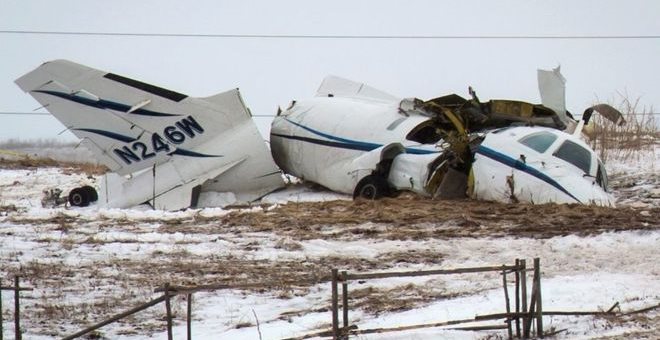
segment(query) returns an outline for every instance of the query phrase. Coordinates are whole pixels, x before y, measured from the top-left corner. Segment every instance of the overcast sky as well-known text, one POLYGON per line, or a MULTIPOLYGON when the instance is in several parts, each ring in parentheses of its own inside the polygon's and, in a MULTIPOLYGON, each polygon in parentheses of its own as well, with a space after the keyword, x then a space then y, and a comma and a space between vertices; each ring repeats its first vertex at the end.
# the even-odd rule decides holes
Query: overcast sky
MULTIPOLYGON (((567 104, 570 111, 579 113, 595 101, 618 102, 618 93, 623 93, 658 112, 660 105, 660 1, 512 1, 355 1, 334 0, 330 1, 128 1, 66 1, 0 0, 0 112, 31 112, 40 105, 12 82, 49 59, 67 59, 99 69, 116 73, 194 96, 204 97, 238 87, 254 115, 275 114, 278 105, 286 106, 290 100, 313 96, 322 79, 331 74, 363 82, 398 96, 426 99, 450 93, 466 96, 469 84, 474 87, 481 99, 510 98, 540 103, 536 81, 536 68, 550 69, 560 64, 567 81, 567 104), (283 38, 61 35, 14 33, 8 31, 90 32, 223 35, 320 35, 326 38, 283 38), (657 36, 653 38, 597 39, 478 39, 436 38, 451 36, 563 36, 657 36), (331 36, 357 36, 361 35, 410 37, 415 36, 436 36, 424 39, 327 38, 331 36)), ((57 138, 64 127, 51 117, 0 114, 0 138, 57 138)), ((266 131, 271 118, 257 118, 260 129, 266 131)), ((73 139, 73 135, 67 133, 59 137, 73 139)))

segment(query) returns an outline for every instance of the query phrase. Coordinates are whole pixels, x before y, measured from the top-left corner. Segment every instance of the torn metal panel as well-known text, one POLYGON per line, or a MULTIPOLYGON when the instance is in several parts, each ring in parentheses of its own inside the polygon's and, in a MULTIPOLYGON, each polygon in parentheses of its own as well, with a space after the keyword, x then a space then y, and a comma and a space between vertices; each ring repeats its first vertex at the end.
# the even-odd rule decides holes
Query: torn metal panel
POLYGON ((560 72, 560 66, 551 70, 537 70, 537 75, 539 91, 541 96, 542 105, 543 105, 555 111, 561 120, 566 123, 568 120, 566 113, 565 90, 565 86, 566 80, 560 72))

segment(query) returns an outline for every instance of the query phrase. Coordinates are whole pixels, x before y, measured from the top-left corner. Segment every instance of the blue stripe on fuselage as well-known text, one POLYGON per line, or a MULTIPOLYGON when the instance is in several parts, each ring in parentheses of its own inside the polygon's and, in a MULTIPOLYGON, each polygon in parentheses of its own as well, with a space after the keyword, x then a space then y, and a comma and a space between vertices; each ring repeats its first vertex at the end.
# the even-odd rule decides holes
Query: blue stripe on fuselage
MULTIPOLYGON (((382 144, 353 140, 335 136, 322 132, 292 121, 287 118, 283 118, 288 122, 314 134, 325 138, 330 139, 330 141, 308 137, 296 136, 291 136, 273 133, 272 135, 283 138, 302 141, 320 145, 353 150, 366 151, 368 152, 383 146, 382 144)), ((406 148, 406 152, 410 154, 426 154, 437 153, 437 151, 428 150, 411 148, 406 148)))
POLYGON ((477 153, 501 163, 509 167, 522 171, 543 181, 554 187, 574 199, 579 203, 583 203, 557 182, 550 177, 538 170, 529 166, 525 163, 519 160, 514 159, 504 154, 484 146, 480 145, 476 152, 477 153))

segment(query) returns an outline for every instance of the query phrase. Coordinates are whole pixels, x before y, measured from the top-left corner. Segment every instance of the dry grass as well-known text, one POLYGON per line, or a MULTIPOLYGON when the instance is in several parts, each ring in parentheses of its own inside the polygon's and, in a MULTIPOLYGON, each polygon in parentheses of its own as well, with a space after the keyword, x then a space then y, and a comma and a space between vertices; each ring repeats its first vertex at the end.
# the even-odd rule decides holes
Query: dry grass
POLYGON ((640 107, 639 103, 639 99, 631 101, 627 95, 620 94, 620 100, 618 105, 613 105, 623 113, 626 123, 619 126, 599 115, 594 115, 593 119, 593 130, 590 142, 591 147, 599 153, 600 158, 604 161, 611 157, 615 157, 624 160, 629 160, 636 159, 640 151, 650 150, 657 144, 660 139, 660 132, 658 129, 658 123, 653 112, 653 108, 640 107))
MULTIPOLYGON (((571 234, 583 235, 625 229, 656 229, 660 227, 660 208, 631 209, 627 208, 610 209, 584 206, 530 205, 515 205, 470 201, 435 201, 404 194, 398 199, 375 201, 339 201, 284 205, 257 212, 234 211, 222 217, 206 218, 199 216, 161 219, 150 217, 132 220, 118 219, 116 223, 103 219, 93 220, 61 213, 49 219, 25 217, 14 224, 40 226, 29 241, 36 243, 36 249, 50 249, 51 254, 26 262, 11 253, 4 253, 3 260, 5 274, 21 274, 25 284, 36 288, 31 307, 26 309, 33 320, 52 320, 30 324, 31 330, 40 334, 65 335, 57 328, 58 321, 78 328, 153 298, 153 289, 166 282, 179 286, 214 284, 238 285, 265 282, 263 286, 240 289, 239 294, 261 294, 282 299, 315 294, 316 283, 328 276, 330 265, 352 272, 386 271, 401 267, 440 266, 448 255, 429 249, 404 249, 363 257, 338 249, 335 254, 323 256, 292 256, 289 251, 305 251, 305 241, 312 239, 335 240, 443 240, 459 237, 500 237, 509 236, 543 238, 571 234), (108 251, 116 247, 135 249, 133 256, 125 256, 108 251), (220 250, 212 253, 200 253, 193 248, 197 243, 220 250), (278 249, 278 258, 261 258, 259 253, 278 249), (142 236, 155 232, 163 236, 156 238, 142 236), (233 243, 229 250, 217 241, 233 243), (173 237, 177 233, 185 233, 185 238, 173 237)), ((488 285, 476 287, 468 283, 477 281, 470 277, 465 289, 451 288, 440 279, 427 284, 403 285, 389 289, 380 287, 364 288, 359 282, 350 284, 350 305, 369 313, 408 310, 439 300, 493 287, 488 285)), ((116 327, 132 329, 140 335, 164 329, 160 310, 154 308, 123 321, 116 327)), ((329 296, 323 296, 307 309, 276 316, 283 319, 329 308, 329 296)), ((232 320, 232 327, 247 326, 248 320, 232 320)), ((487 278, 487 282, 499 285, 499 279, 487 278)))
POLYGON ((19 209, 19 208, 12 204, 8 204, 10 205, 0 205, 0 216, 5 216, 9 214, 10 213, 12 213, 25 210, 24 208, 19 209))
POLYGON ((359 308, 369 313, 376 315, 386 312, 396 312, 419 308, 439 300, 454 298, 462 295, 457 292, 448 292, 438 288, 437 284, 434 286, 418 285, 410 283, 391 288, 377 288, 372 286, 349 290, 349 305, 352 308, 359 308))
POLYGON ((73 147, 78 143, 72 142, 64 142, 54 139, 49 138, 29 139, 21 139, 11 138, 0 143, 0 149, 18 150, 28 148, 54 148, 73 147))
POLYGON ((80 163, 54 160, 50 158, 34 158, 26 156, 16 159, 0 159, 0 168, 5 169, 32 169, 48 167, 57 167, 62 168, 65 173, 85 173, 87 176, 102 175, 109 171, 104 165, 89 163, 80 163))
POLYGON ((281 237, 287 237, 299 241, 314 239, 351 239, 357 236, 367 239, 410 240, 421 240, 431 238, 481 237, 505 237, 509 236, 547 238, 572 234, 587 235, 620 230, 647 230, 660 228, 660 208, 639 209, 627 207, 612 208, 572 204, 568 205, 547 204, 543 205, 509 204, 467 200, 428 200, 408 193, 396 199, 317 202, 304 203, 304 208, 298 204, 283 205, 265 212, 253 213, 235 211, 210 224, 220 228, 229 228, 237 232, 269 232, 281 237), (328 231, 327 226, 343 226, 328 231))
POLYGON ((611 329, 615 327, 627 327, 636 328, 639 330, 627 331, 618 335, 608 336, 593 338, 601 340, 628 339, 658 339, 660 327, 660 314, 656 313, 650 313, 646 314, 623 315, 609 316, 602 316, 601 319, 605 320, 604 329, 611 329))

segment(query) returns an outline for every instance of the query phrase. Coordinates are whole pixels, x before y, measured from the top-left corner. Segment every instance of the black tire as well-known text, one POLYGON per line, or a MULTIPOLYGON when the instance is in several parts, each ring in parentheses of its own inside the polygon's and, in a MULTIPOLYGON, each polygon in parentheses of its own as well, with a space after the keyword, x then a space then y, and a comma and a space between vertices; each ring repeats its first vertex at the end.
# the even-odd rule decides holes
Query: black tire
POLYGON ((90 201, 87 190, 86 190, 82 188, 76 188, 70 191, 68 198, 71 206, 85 207, 89 205, 90 201))
POLYGON ((386 180, 379 176, 373 175, 369 175, 360 180, 356 186, 353 195, 354 199, 358 198, 362 198, 374 200, 390 195, 390 189, 388 184, 386 180))
POLYGON ((98 199, 98 194, 95 188, 91 186, 87 185, 80 188, 86 192, 90 202, 96 202, 98 199))

